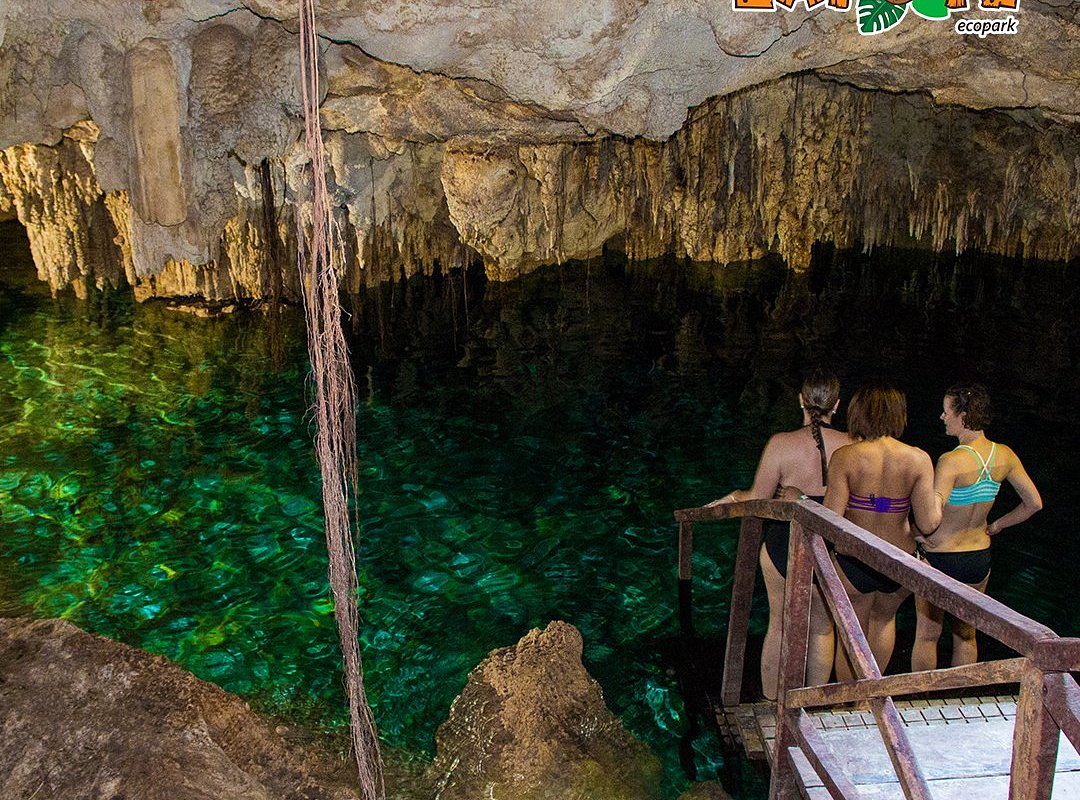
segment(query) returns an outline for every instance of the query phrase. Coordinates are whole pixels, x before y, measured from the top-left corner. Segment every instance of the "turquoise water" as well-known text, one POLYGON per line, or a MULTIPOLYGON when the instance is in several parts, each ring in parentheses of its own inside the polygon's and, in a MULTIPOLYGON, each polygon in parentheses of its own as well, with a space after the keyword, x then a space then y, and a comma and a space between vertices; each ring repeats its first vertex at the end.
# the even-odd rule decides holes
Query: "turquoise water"
MULTIPOLYGON (((991 593, 1064 634, 1080 634, 1069 566, 1078 555, 1067 509, 1077 504, 1075 454, 1059 443, 1078 441, 1076 296, 1066 267, 884 253, 868 259, 822 251, 809 275, 792 276, 776 265, 752 265, 719 273, 689 264, 628 266, 615 259, 551 268, 510 285, 488 287, 474 275, 465 300, 461 278, 412 281, 371 293, 350 309, 360 395, 362 648, 367 685, 384 741, 408 750, 431 752, 435 732, 470 671, 491 649, 512 644, 531 628, 564 618, 583 631, 586 667, 602 686, 609 706, 664 757, 672 794, 685 782, 683 764, 694 764, 699 779, 714 777, 724 758, 713 736, 692 736, 684 648, 678 636, 673 509, 702 503, 748 481, 767 433, 799 422, 794 398, 799 371, 824 356, 851 386, 870 375, 889 375, 910 392, 910 440, 936 455, 951 445, 937 419, 943 387, 959 372, 976 373, 992 386, 1002 415, 992 432, 1018 450, 1045 496, 1047 511, 997 542, 991 593)), ((284 357, 274 371, 275 341, 266 318, 254 312, 207 320, 111 296, 90 305, 51 299, 31 279, 21 230, 0 225, 0 230, 0 570, 0 613, 65 617, 85 628, 159 653, 269 711, 320 726, 343 720, 335 629, 328 597, 317 473, 311 451, 302 321, 293 312, 284 319, 284 357)), ((705 639, 722 637, 734 552, 732 527, 700 528, 694 559, 696 627, 705 639)), ((751 777, 743 796, 761 791, 751 777)))

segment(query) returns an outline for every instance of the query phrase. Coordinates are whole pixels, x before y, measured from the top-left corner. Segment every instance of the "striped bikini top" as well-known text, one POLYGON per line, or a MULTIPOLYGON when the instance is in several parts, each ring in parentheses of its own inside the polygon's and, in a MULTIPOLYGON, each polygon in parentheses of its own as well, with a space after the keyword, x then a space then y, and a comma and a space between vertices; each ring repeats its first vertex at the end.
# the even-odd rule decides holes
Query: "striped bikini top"
POLYGON ((851 510, 867 511, 874 513, 887 514, 894 513, 907 514, 911 509, 911 502, 910 497, 899 498, 871 495, 860 495, 850 492, 846 509, 851 510))
POLYGON ((974 448, 966 445, 960 445, 954 450, 965 449, 974 454, 981 464, 981 468, 978 480, 967 486, 953 488, 946 503, 950 505, 960 506, 993 501, 996 497, 1001 485, 999 481, 994 481, 990 475, 995 453, 996 445, 991 442, 991 448, 988 458, 984 459, 974 448))

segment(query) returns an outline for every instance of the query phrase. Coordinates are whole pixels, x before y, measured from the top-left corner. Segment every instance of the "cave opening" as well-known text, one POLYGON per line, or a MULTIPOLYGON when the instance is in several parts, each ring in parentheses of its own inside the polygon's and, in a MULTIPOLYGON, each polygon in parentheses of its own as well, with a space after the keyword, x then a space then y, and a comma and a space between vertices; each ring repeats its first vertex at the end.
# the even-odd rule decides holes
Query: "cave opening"
POLYGON ((48 286, 38 278, 26 229, 16 218, 12 217, 0 221, 0 293, 7 297, 16 295, 37 296, 49 296, 48 286))

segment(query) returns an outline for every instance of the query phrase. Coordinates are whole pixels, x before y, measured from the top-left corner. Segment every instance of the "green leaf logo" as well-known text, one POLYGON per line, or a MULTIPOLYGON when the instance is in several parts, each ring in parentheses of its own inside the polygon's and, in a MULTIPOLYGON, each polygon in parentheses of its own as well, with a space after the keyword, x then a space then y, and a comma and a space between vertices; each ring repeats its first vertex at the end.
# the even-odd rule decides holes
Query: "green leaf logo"
POLYGON ((881 33, 899 23, 907 12, 907 5, 897 6, 887 0, 858 0, 858 28, 860 33, 864 35, 873 35, 881 33))
POLYGON ((944 19, 949 16, 949 9, 945 4, 945 0, 911 0, 911 10, 924 19, 944 19))

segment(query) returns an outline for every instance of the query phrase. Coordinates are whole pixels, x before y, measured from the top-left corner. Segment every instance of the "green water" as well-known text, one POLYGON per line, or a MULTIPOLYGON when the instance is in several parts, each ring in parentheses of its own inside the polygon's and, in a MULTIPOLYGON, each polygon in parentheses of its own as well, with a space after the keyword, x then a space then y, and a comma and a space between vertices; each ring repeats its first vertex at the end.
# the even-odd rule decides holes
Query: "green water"
MULTIPOLYGON (((572 622, 585 636, 585 664, 630 729, 662 754, 672 795, 685 784, 686 767, 703 779, 715 777, 724 758, 714 736, 693 733, 692 686, 709 664, 689 672, 677 622, 673 509, 704 502, 748 481, 767 433, 799 423, 794 398, 799 371, 822 357, 844 376, 846 392, 869 375, 889 375, 910 393, 910 440, 936 455, 951 446, 937 418, 943 388, 958 374, 976 374, 992 387, 1001 418, 991 431, 1023 457, 1048 506, 1036 519, 996 540, 991 593, 1064 634, 1080 634, 1071 570, 1078 554, 1068 510, 1080 503, 1074 447, 1079 426, 1075 268, 891 253, 865 258, 821 252, 809 275, 793 276, 768 263, 716 274, 691 264, 628 266, 615 259, 548 269, 510 285, 488 286, 474 276, 464 293, 461 277, 413 281, 371 293, 351 309, 360 401, 362 649, 369 693, 384 742, 430 754, 436 730, 472 668, 489 652, 556 618, 572 622)), ((117 297, 89 304, 51 300, 33 280, 20 229, 3 224, 0 234, 0 501, 0 615, 64 616, 84 628, 161 654, 268 711, 319 726, 343 721, 336 633, 328 598, 317 472, 311 451, 302 320, 287 313, 280 370, 267 318, 251 312, 208 321, 117 297)), ((700 528, 694 557, 696 629, 706 642, 722 637, 734 554, 733 527, 700 528)), ((761 784, 729 761, 724 780, 748 779, 741 796, 757 795, 761 784)), ((763 602, 753 624, 763 628, 763 602)))

